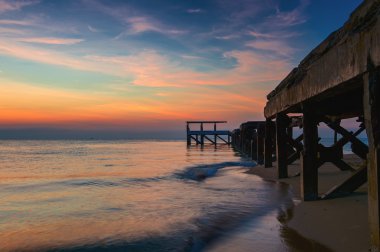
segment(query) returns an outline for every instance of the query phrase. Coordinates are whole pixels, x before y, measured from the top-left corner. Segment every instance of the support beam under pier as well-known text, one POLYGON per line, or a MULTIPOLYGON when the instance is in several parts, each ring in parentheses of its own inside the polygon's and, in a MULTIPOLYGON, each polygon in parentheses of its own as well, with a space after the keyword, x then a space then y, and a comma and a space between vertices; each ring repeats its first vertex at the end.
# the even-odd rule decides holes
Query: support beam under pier
POLYGON ((272 167, 272 163, 273 145, 273 141, 274 123, 269 119, 267 119, 265 123, 265 129, 264 148, 264 166, 267 168, 272 167))
POLYGON ((288 177, 287 156, 287 150, 286 133, 289 122, 289 118, 285 115, 287 114, 280 113, 276 115, 276 148, 277 166, 277 170, 278 178, 286 178, 288 177))
POLYGON ((368 196, 369 218, 371 251, 380 251, 380 205, 379 201, 380 195, 380 68, 372 69, 373 63, 369 60, 368 64, 369 72, 364 75, 364 95, 363 99, 364 117, 368 140, 369 145, 367 162, 368 176, 368 196))
POLYGON ((310 201, 318 199, 318 126, 317 128, 318 121, 316 115, 308 105, 303 105, 303 127, 304 147, 301 153, 301 196, 304 201, 310 201))
POLYGON ((257 135, 256 133, 257 141, 256 140, 257 148, 257 163, 261 165, 264 163, 264 146, 265 128, 265 124, 263 123, 259 123, 257 126, 257 135))

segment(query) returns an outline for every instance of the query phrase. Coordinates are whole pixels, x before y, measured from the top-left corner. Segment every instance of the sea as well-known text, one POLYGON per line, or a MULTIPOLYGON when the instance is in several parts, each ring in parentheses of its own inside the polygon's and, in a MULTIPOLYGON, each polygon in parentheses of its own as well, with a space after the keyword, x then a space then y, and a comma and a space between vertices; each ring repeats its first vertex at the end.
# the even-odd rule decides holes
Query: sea
POLYGON ((0 140, 0 251, 235 251, 296 251, 294 246, 307 239, 286 227, 286 220, 290 218, 295 201, 287 185, 264 180, 247 172, 257 164, 228 145, 186 146, 185 141, 120 140, 0 140))

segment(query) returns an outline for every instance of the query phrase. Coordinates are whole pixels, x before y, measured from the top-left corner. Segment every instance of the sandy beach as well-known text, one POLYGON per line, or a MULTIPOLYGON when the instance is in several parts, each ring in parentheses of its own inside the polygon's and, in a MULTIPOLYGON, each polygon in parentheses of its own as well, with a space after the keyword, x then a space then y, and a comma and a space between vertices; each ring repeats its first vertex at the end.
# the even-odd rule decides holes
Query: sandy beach
MULTIPOLYGON (((289 178, 281 179, 276 179, 276 162, 272 168, 266 168, 259 166, 253 168, 248 172, 257 175, 266 180, 290 184, 289 185, 294 198, 295 205, 292 218, 285 224, 288 228, 292 229, 308 239, 313 240, 325 246, 333 251, 351 251, 355 252, 368 251, 369 245, 368 211, 367 200, 367 188, 366 184, 361 187, 354 193, 346 197, 308 202, 302 202, 300 195, 300 176, 295 176, 300 170, 299 162, 296 162, 289 166, 289 178)), ((332 164, 326 162, 319 170, 319 193, 322 194, 330 189, 341 181, 350 176, 351 171, 341 171, 332 164)), ((360 159, 354 155, 350 154, 344 156, 345 161, 356 168, 360 163, 360 159)), ((313 250, 318 252, 318 249, 313 250)))

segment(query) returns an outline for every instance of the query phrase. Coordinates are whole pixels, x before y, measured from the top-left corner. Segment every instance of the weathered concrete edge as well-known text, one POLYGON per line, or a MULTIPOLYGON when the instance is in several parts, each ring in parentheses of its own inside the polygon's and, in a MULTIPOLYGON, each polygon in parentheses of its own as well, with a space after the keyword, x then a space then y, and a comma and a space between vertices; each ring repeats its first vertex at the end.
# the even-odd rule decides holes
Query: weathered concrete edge
POLYGON ((287 85, 278 91, 279 92, 269 99, 264 109, 264 114, 266 118, 273 118, 277 113, 290 110, 294 106, 303 102, 329 89, 339 85, 343 85, 350 80, 364 74, 367 70, 367 63, 369 58, 376 67, 380 65, 380 21, 379 17, 380 5, 380 0, 368 0, 355 12, 351 16, 344 26, 315 48, 312 53, 323 55, 309 64, 305 70, 306 72, 300 81, 291 85, 287 85), (333 41, 336 36, 341 36, 338 42, 333 41), (335 43, 333 47, 326 49, 331 42, 335 43), (364 22, 362 26, 357 26, 358 22, 364 22), (371 15, 366 12, 372 9, 371 15))

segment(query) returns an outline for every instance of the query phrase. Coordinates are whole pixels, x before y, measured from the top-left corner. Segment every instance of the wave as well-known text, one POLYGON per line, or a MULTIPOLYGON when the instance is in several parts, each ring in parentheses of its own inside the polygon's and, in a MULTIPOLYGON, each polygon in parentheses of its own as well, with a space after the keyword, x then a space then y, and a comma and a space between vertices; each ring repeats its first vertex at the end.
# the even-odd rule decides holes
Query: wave
POLYGON ((218 170, 229 167, 240 167, 251 168, 257 165, 256 164, 256 163, 252 161, 245 161, 241 162, 225 162, 209 164, 204 164, 188 167, 182 172, 177 172, 176 176, 182 179, 187 179, 200 181, 205 179, 211 177, 215 176, 218 171, 218 170))
POLYGON ((111 178, 78 178, 74 179, 64 178, 60 178, 61 180, 47 182, 26 184, 4 184, 0 185, 1 191, 27 191, 31 190, 36 191, 43 191, 50 190, 48 191, 61 190, 60 186, 69 187, 127 187, 135 185, 140 186, 150 182, 159 182, 165 180, 182 179, 200 181, 214 176, 217 174, 218 170, 229 167, 242 167, 249 168, 253 167, 257 164, 252 161, 242 161, 240 162, 224 162, 209 164, 203 164, 187 167, 180 171, 165 176, 134 178, 117 178, 119 179, 111 178))

